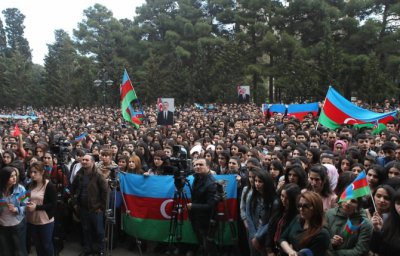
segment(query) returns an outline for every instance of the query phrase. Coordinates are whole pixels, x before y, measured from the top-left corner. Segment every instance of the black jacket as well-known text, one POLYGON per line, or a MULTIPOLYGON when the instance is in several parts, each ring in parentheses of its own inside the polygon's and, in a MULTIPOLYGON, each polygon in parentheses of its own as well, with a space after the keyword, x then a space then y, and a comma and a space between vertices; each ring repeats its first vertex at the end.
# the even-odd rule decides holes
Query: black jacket
POLYGON ((206 175, 201 175, 195 174, 195 178, 192 187, 192 205, 189 216, 191 221, 195 221, 199 222, 203 224, 207 227, 218 202, 216 196, 216 192, 217 186, 215 178, 210 173, 206 175))
POLYGON ((106 208, 106 202, 108 194, 107 182, 101 174, 94 168, 93 172, 89 176, 89 181, 87 189, 88 191, 88 205, 82 205, 80 201, 80 196, 82 191, 82 187, 84 174, 84 170, 82 167, 78 172, 73 182, 72 186, 73 204, 77 204, 78 206, 86 208, 90 211, 95 211, 100 210, 104 211, 106 208))

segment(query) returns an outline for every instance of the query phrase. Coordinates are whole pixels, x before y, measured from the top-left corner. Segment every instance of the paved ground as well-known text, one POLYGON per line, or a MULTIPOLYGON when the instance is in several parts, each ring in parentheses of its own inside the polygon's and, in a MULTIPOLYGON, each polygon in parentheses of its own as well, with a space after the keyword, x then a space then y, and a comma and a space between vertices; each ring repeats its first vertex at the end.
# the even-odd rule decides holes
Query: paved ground
MULTIPOLYGON (((135 242, 135 240, 131 239, 126 239, 126 241, 120 244, 107 255, 124 256, 140 256, 138 248, 135 242)), ((62 256, 78 256, 82 252, 82 248, 80 244, 80 239, 79 235, 74 234, 70 234, 68 239, 64 243, 64 248, 59 255, 62 256)), ((148 242, 148 249, 144 252, 143 250, 142 255, 145 256, 160 256, 166 254, 158 253, 154 253, 154 248, 156 244, 155 242, 148 242)), ((36 252, 34 247, 32 247, 31 252, 28 256, 37 256, 36 252)))

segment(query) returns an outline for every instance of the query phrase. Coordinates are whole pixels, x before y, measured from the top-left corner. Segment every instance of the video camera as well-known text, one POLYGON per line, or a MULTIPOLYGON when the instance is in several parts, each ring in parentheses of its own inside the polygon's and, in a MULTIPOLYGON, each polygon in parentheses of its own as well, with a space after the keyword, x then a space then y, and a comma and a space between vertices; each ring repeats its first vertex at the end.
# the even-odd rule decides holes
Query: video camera
POLYGON ((182 146, 178 145, 174 145, 173 148, 172 156, 169 160, 173 169, 174 181, 175 187, 179 190, 183 189, 187 179, 185 178, 192 172, 191 170, 192 164, 191 159, 187 159, 187 153, 186 149, 182 146))
POLYGON ((51 152, 56 155, 58 162, 56 163, 61 164, 65 164, 67 161, 68 154, 71 152, 70 148, 71 144, 66 138, 61 136, 62 137, 55 138, 55 140, 54 142, 50 147, 51 152))
POLYGON ((120 187, 119 186, 119 183, 118 174, 120 171, 119 167, 113 167, 115 168, 110 168, 110 171, 108 183, 111 189, 120 187))

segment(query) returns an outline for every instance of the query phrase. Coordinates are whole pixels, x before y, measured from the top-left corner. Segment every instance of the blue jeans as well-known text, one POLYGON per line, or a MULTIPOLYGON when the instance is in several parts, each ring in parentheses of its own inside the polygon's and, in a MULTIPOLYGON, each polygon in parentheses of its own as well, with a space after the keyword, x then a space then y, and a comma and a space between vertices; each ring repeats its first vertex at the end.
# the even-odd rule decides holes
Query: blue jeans
POLYGON ((82 227, 83 238, 84 250, 85 253, 89 253, 93 252, 95 253, 104 252, 105 225, 103 212, 92 212, 85 209, 80 209, 80 219, 82 227))
POLYGON ((38 225, 30 224, 29 222, 30 237, 33 239, 36 250, 37 256, 54 256, 53 238, 54 222, 53 222, 46 224, 42 225, 38 225))

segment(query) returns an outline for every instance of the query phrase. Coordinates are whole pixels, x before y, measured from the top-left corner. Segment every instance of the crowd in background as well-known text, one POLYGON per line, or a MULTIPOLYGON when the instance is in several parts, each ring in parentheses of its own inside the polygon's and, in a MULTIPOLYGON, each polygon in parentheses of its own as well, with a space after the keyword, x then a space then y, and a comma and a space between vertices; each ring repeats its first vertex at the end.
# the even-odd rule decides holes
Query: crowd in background
MULTIPOLYGON (((381 255, 396 255, 400 248, 400 151, 399 123, 397 119, 388 123, 386 129, 373 136, 371 129, 354 130, 350 127, 344 127, 335 131, 326 129, 318 124, 318 118, 309 114, 300 120, 277 113, 263 113, 258 105, 251 104, 217 104, 210 108, 199 108, 195 106, 176 107, 173 126, 158 126, 156 109, 145 108, 145 120, 137 129, 123 120, 119 110, 110 108, 48 108, 35 111, 38 119, 15 120, 11 119, 0 120, 1 135, 0 184, 1 195, 0 220, 0 244, 6 255, 26 255, 33 243, 39 255, 52 255, 62 249, 62 241, 76 222, 74 208, 69 205, 76 192, 73 188, 81 170, 92 160, 99 180, 108 180, 112 169, 118 166, 120 171, 146 175, 170 175, 169 160, 173 153, 173 147, 179 145, 192 160, 205 158, 210 172, 217 174, 232 174, 237 176, 239 213, 238 228, 238 250, 225 250, 233 255, 321 255, 367 255, 372 252, 381 255), (366 174, 371 195, 338 203, 338 199, 346 188, 363 170, 366 174), (12 195, 23 195, 28 190, 30 194, 29 202, 12 195), (22 134, 14 136, 17 123, 22 134), (75 139, 85 133, 83 139, 75 139), (88 154, 91 158, 82 162, 88 154)), ((390 102, 380 109, 391 109, 397 107, 390 102)), ((116 235, 117 240, 123 238, 123 231, 119 230, 120 236, 116 235)))

